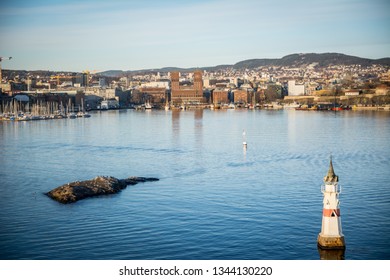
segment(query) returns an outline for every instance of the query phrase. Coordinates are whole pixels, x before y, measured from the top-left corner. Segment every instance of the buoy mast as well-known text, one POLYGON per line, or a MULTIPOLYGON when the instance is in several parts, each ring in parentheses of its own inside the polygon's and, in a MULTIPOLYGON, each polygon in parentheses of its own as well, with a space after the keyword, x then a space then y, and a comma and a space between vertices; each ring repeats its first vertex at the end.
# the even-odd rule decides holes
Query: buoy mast
POLYGON ((243 131, 243 135, 242 133, 243 137, 243 148, 246 149, 247 148, 246 135, 245 128, 243 131))

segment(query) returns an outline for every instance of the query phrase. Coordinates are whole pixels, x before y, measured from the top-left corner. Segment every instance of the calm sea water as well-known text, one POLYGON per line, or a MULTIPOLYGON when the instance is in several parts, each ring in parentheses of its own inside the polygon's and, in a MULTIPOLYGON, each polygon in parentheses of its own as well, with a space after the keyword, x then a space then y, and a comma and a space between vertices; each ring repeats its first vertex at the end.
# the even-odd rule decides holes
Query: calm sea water
POLYGON ((343 231, 346 241, 345 259, 390 259, 390 112, 309 112, 289 110, 271 111, 230 110, 226 111, 185 111, 179 112, 122 110, 93 113, 91 118, 27 122, 0 122, 0 259, 277 259, 320 259, 316 241, 321 228, 322 206, 321 183, 328 170, 330 153, 342 188, 340 198, 343 231), (83 200, 73 204, 63 205, 45 196, 45 192, 70 181, 91 179, 98 175, 109 175, 121 178, 132 176, 159 177, 160 181, 130 186, 119 194, 83 200), (242 145, 244 128, 249 148, 245 151, 242 145))

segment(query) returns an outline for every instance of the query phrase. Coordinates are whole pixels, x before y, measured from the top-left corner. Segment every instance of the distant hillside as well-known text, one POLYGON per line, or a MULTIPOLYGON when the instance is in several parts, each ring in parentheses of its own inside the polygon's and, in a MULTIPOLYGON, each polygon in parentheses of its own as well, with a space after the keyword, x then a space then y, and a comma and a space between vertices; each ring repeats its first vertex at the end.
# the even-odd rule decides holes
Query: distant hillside
POLYGON ((99 75, 113 77, 123 76, 130 75, 142 74, 154 72, 171 72, 175 71, 184 72, 192 72, 195 70, 203 70, 215 68, 216 67, 210 67, 194 68, 196 67, 189 68, 169 67, 162 67, 164 68, 152 69, 131 70, 127 71, 117 70, 110 70, 98 73, 99 75))
POLYGON ((251 59, 238 62, 232 66, 228 64, 215 66, 196 68, 189 68, 167 67, 157 69, 148 69, 131 71, 113 70, 105 71, 98 74, 113 77, 138 74, 139 73, 162 72, 180 71, 181 72, 191 72, 197 69, 209 71, 214 71, 227 68, 242 69, 251 69, 263 66, 277 66, 300 67, 316 63, 320 67, 326 67, 332 65, 353 65, 355 64, 365 66, 369 66, 375 64, 387 66, 390 66, 390 58, 372 59, 363 58, 337 53, 323 53, 319 54, 315 53, 303 53, 299 54, 293 54, 285 56, 281 58, 269 59, 251 59))
POLYGON ((383 59, 379 59, 375 60, 375 63, 382 65, 390 66, 390 58, 381 58, 383 59))
POLYGON ((241 61, 232 66, 233 68, 238 69, 246 68, 250 69, 263 66, 279 65, 279 62, 277 62, 281 59, 251 59, 247 60, 241 61))
POLYGON ((311 53, 307 53, 305 54, 294 54, 288 55, 280 59, 252 59, 239 62, 234 65, 234 68, 238 69, 247 68, 254 68, 262 66, 288 66, 297 67, 311 64, 316 63, 321 67, 325 67, 331 65, 349 65, 358 64, 364 66, 368 66, 374 64, 378 64, 390 66, 390 58, 384 58, 375 60, 371 59, 363 58, 337 53, 325 53, 321 54, 311 53))
POLYGON ((118 77, 126 74, 126 71, 120 70, 107 70, 109 71, 98 72, 97 74, 104 76, 111 77, 118 77))

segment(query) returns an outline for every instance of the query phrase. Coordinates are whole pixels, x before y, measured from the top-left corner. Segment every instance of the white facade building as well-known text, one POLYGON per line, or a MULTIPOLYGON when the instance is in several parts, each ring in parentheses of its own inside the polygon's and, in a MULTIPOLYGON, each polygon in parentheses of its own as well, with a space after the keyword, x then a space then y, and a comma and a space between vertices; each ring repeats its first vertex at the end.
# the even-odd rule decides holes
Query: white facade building
POLYGON ((349 90, 345 91, 345 96, 358 96, 360 94, 359 90, 349 90))
POLYGON ((288 95, 291 96, 295 96, 304 95, 305 93, 305 85, 303 84, 296 84, 295 80, 291 80, 289 81, 288 82, 288 95))
POLYGON ((150 82, 141 84, 141 87, 144 88, 164 88, 169 89, 169 82, 167 81, 154 81, 150 82))
POLYGON ((205 88, 209 88, 210 86, 210 79, 208 78, 204 78, 203 81, 203 85, 205 88))

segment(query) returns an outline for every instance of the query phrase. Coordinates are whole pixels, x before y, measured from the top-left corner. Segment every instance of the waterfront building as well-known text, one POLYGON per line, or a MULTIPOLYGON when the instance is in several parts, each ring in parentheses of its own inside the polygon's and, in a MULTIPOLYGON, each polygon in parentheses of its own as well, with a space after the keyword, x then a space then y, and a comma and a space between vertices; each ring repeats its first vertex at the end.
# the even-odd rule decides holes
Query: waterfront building
POLYGON ((109 99, 101 101, 100 109, 103 110, 116 109, 120 108, 118 100, 114 99, 109 99))
POLYGON ((233 91, 235 92, 233 93, 234 97, 234 103, 241 103, 246 104, 248 101, 248 93, 246 89, 238 89, 233 91))
POLYGON ((170 72, 171 82, 171 101, 175 104, 183 104, 181 103, 189 104, 193 103, 198 104, 203 102, 203 88, 202 71, 195 71, 193 74, 193 85, 187 86, 180 86, 180 76, 179 72, 170 72))
POLYGON ((347 90, 343 93, 345 93, 345 96, 357 96, 361 93, 360 92, 359 90, 347 90))
POLYGON ((314 95, 314 94, 316 91, 318 87, 318 84, 315 82, 306 82, 304 86, 304 91, 306 92, 303 94, 309 96, 314 95))
POLYGON ((305 85, 303 84, 296 84, 296 82, 295 80, 292 80, 288 81, 288 95, 291 96, 295 96, 304 95, 305 93, 305 85))
POLYGON ((229 94, 229 90, 227 89, 216 88, 213 92, 212 95, 212 100, 213 104, 224 104, 229 103, 228 94, 229 94))
POLYGON ((151 103, 165 103, 167 94, 167 91, 165 87, 142 87, 138 89, 140 90, 139 91, 142 95, 145 102, 148 101, 151 103))
POLYGON ((85 110, 96 109, 98 109, 100 107, 101 101, 104 99, 101 97, 96 95, 92 95, 86 95, 85 98, 85 110))
POLYGON ((340 186, 338 184, 339 178, 334 172, 332 161, 331 157, 328 173, 324 178, 324 185, 322 185, 321 190, 323 194, 323 207, 322 226, 321 231, 318 236, 318 246, 323 249, 345 249, 345 242, 343 233, 342 233, 339 203, 340 186))

